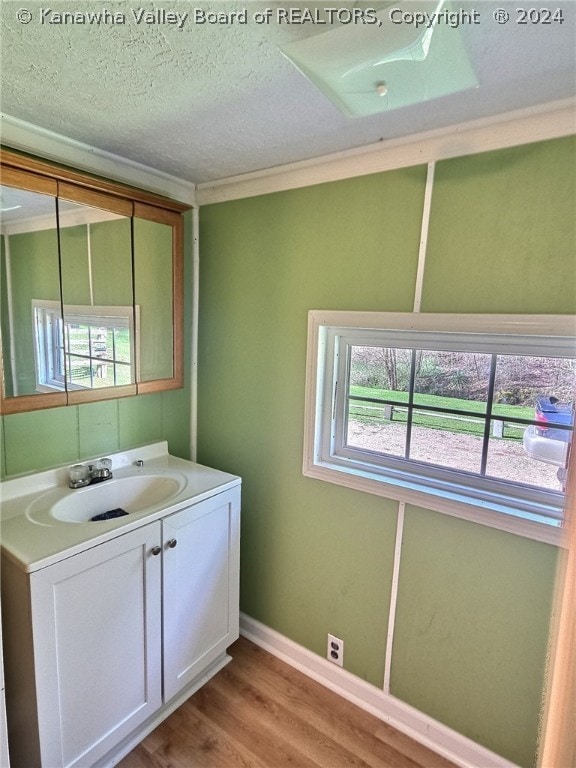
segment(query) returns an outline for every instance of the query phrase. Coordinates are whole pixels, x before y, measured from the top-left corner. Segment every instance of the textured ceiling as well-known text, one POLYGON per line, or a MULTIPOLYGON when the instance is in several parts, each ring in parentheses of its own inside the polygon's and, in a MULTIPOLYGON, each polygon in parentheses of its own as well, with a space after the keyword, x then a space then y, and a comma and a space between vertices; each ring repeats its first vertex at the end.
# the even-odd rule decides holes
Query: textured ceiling
MULTIPOLYGON (((286 23, 286 11, 307 9, 325 12, 313 18, 327 20, 327 8, 416 10, 419 4, 409 0, 394 3, 334 2, 325 3, 225 2, 105 2, 76 0, 48 3, 26 0, 1 2, 1 108, 3 113, 195 183, 201 183, 529 107, 575 97, 576 3, 572 0, 535 4, 562 10, 564 21, 518 24, 518 3, 505 0, 452 1, 451 10, 477 12, 478 24, 465 24, 458 29, 480 87, 362 119, 346 117, 278 51, 281 45, 325 32, 329 27, 300 17, 301 23, 286 23), (204 11, 242 15, 220 17, 222 23, 196 23, 204 11), (86 23, 59 23, 64 12, 83 13, 86 23), (492 14, 501 7, 512 16, 507 24, 497 24, 492 14), (161 11, 189 15, 183 23, 172 23, 161 11), (88 23, 88 13, 106 12, 100 24, 88 23), (271 23, 257 23, 258 13, 264 13, 270 8, 271 23), (146 17, 143 12, 152 10, 156 15, 146 17)), ((425 61, 418 72, 426 77, 425 61)))

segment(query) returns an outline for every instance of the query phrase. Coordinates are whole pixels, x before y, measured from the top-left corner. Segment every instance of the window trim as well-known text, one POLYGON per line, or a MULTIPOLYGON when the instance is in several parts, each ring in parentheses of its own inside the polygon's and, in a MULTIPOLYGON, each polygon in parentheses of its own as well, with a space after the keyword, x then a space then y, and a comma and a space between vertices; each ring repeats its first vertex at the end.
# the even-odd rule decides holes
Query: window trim
MULTIPOLYGON (((566 315, 465 315, 434 313, 397 313, 311 310, 308 317, 303 468, 304 476, 340 485, 390 499, 459 517, 553 544, 561 543, 563 536, 562 522, 550 517, 551 505, 530 503, 528 509, 503 494, 483 493, 482 498, 453 484, 444 482, 424 486, 412 473, 402 472, 382 474, 350 460, 322 454, 323 430, 331 421, 333 371, 326 371, 326 360, 331 359, 328 348, 335 334, 346 334, 346 330, 374 331, 384 329, 403 332, 413 338, 422 332, 459 334, 484 334, 500 339, 500 349, 490 351, 505 353, 502 337, 509 337, 516 355, 523 336, 542 337, 542 356, 573 356, 576 333, 576 317, 566 315)), ((532 339, 530 343, 531 355, 534 348, 532 339)))

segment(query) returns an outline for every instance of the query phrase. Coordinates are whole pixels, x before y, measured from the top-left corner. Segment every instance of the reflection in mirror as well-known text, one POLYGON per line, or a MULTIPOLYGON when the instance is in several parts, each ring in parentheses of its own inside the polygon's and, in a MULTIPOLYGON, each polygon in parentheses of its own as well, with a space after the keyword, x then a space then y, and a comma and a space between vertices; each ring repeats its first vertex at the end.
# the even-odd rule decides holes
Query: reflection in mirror
MULTIPOLYGON (((45 390, 37 372, 34 320, 32 305, 34 300, 48 301, 60 306, 60 295, 56 201, 54 196, 18 189, 3 185, 0 189, 2 222, 0 244, 1 272, 1 316, 4 386, 4 394, 8 397, 36 394, 45 390)), ((55 346, 62 346, 61 327, 54 326, 49 329, 55 346)))
MULTIPOLYGON (((141 335, 138 378, 140 382, 171 378, 173 374, 174 309, 173 302, 173 225, 135 216, 134 221, 134 256, 135 300, 140 311, 141 335)), ((143 214, 145 206, 138 206, 137 211, 143 214)))
POLYGON ((57 319, 63 326, 64 346, 57 359, 62 364, 67 392, 74 392, 135 384, 136 376, 134 309, 132 279, 132 238, 130 217, 121 215, 82 204, 61 201, 59 217, 63 316, 57 319))

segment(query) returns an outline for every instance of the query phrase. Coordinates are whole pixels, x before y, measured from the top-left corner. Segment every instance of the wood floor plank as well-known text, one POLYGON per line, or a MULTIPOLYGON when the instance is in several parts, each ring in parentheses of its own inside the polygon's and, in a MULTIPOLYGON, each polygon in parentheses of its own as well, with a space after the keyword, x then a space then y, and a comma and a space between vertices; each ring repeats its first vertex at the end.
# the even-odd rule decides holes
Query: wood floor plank
POLYGON ((121 762, 122 768, 157 768, 158 763, 139 745, 139 746, 130 752, 121 762))
MULTIPOLYGON (((224 675, 219 675, 219 680, 203 690, 194 705, 208 717, 250 749, 265 766, 275 765, 296 766, 303 768, 320 768, 319 764, 310 756, 293 745, 286 736, 288 732, 285 724, 275 728, 267 718, 259 717, 257 708, 242 694, 234 691, 234 683, 224 679, 224 675)), ((267 707, 267 702, 262 698, 263 707, 267 707)))
POLYGON ((242 643, 233 647, 242 675, 258 675, 259 687, 271 691, 281 691, 291 706, 298 707, 301 712, 329 735, 361 756, 366 752, 366 759, 378 768, 405 768, 424 766, 428 768, 453 768, 453 764, 422 745, 337 695, 327 691, 321 684, 298 672, 252 643, 242 643), (269 680, 262 670, 272 670, 277 677, 269 680), (326 707, 327 694, 330 698, 330 708, 326 707))
POLYGON ((171 715, 125 758, 118 764, 118 768, 455 768, 453 764, 289 666, 243 637, 229 649, 234 660, 171 715))
POLYGON ((272 765, 299 765, 279 752, 282 762, 264 762, 241 743, 238 743, 230 729, 225 731, 217 726, 214 718, 206 719, 206 728, 198 727, 198 716, 202 717, 195 704, 186 703, 169 718, 170 723, 160 725, 157 730, 162 730, 162 737, 159 743, 151 748, 148 737, 118 764, 119 768, 214 768, 268 768, 272 765), (189 730, 195 735, 190 737, 189 730))
MULTIPOLYGON (((228 766, 236 768, 268 768, 226 732, 219 728, 192 705, 186 702, 161 725, 162 733, 161 743, 147 757, 151 762, 144 762, 146 768, 150 765, 156 768, 224 768, 228 766)), ((146 752, 146 747, 143 743, 137 750, 146 752)), ((123 760, 119 765, 126 768, 123 760)))
MULTIPOLYGON (((347 768, 352 765, 361 768, 418 768, 417 764, 410 761, 387 747, 360 724, 357 707, 343 707, 337 697, 326 700, 326 689, 300 673, 290 669, 290 681, 261 665, 257 680, 258 691, 284 710, 298 714, 293 719, 305 725, 309 737, 306 741, 308 750, 310 739, 320 739, 331 745, 340 757, 333 757, 325 762, 329 768, 347 768), (323 690, 316 692, 316 686, 323 690)), ((254 679, 257 669, 240 664, 230 675, 234 675, 239 684, 254 679)), ((303 735, 296 727, 293 732, 294 738, 302 739, 303 735)))
POLYGON ((295 708, 283 703, 282 697, 262 688, 262 676, 252 683, 252 675, 247 676, 241 673, 241 665, 233 669, 226 669, 215 683, 215 687, 234 701, 238 707, 249 707, 254 714, 254 722, 271 733, 277 742, 300 753, 303 766, 309 762, 321 768, 374 768, 371 764, 366 762, 315 726, 295 708))

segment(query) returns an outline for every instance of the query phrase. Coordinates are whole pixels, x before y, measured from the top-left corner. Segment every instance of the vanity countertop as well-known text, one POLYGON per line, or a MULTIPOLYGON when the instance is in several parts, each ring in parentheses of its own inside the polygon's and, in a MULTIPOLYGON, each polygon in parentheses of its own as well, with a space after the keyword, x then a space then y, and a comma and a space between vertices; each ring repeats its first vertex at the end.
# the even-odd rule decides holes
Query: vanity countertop
POLYGON ((165 441, 108 456, 112 459, 113 479, 101 483, 102 488, 125 478, 173 478, 177 480, 177 489, 168 500, 155 503, 121 517, 97 522, 70 522, 55 518, 50 511, 56 503, 65 503, 68 508, 77 501, 80 509, 85 505, 97 486, 75 489, 68 488, 68 471, 66 467, 16 478, 0 483, 1 555, 8 557, 26 572, 32 572, 171 514, 242 483, 239 477, 170 455, 165 441), (139 461, 143 462, 142 467, 135 464, 139 461))

